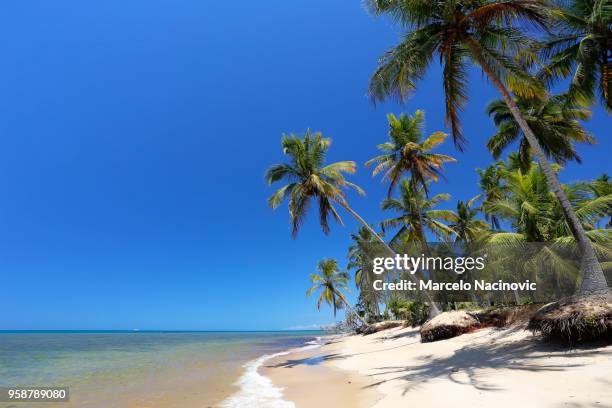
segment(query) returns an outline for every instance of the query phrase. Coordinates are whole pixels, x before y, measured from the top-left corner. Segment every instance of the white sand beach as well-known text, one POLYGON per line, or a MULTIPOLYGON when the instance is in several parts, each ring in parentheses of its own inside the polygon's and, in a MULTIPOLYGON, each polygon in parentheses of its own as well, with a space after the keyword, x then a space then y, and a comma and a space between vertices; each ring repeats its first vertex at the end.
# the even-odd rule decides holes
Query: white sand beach
POLYGON ((327 397, 333 398, 334 406, 353 407, 402 407, 408 405, 422 407, 558 407, 612 407, 612 346, 600 343, 576 348, 569 348, 539 340, 521 327, 499 329, 487 328, 447 340, 421 344, 418 329, 412 328, 389 329, 369 336, 351 335, 337 339, 319 349, 306 354, 282 356, 263 368, 263 373, 284 390, 284 398, 294 402, 297 407, 314 407, 327 397), (334 378, 320 374, 343 370, 345 374, 334 378), (321 397, 313 402, 313 394, 321 397), (333 382, 343 381, 341 386, 333 382))

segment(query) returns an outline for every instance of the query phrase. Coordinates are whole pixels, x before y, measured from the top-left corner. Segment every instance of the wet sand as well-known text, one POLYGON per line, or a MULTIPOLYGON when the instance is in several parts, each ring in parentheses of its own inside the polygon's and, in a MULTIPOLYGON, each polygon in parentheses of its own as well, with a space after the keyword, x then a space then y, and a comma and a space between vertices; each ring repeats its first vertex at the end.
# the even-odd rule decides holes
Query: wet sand
POLYGON ((259 369, 259 373, 270 378, 275 386, 283 388, 283 398, 294 403, 297 408, 308 407, 347 407, 364 408, 373 406, 381 396, 372 386, 375 381, 352 371, 340 369, 330 362, 340 355, 339 348, 343 342, 335 340, 318 349, 293 353, 271 359, 259 369))

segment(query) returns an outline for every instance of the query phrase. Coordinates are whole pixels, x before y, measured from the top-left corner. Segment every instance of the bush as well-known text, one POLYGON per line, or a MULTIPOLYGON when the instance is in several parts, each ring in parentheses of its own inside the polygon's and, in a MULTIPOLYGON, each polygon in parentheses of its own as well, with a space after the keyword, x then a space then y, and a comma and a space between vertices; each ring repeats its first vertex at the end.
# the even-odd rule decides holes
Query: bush
POLYGON ((528 305, 494 307, 486 309, 486 310, 474 313, 482 327, 490 326, 499 327, 503 327, 517 323, 526 323, 543 304, 526 304, 528 305))
POLYGON ((393 299, 388 303, 388 308, 397 320, 406 320, 406 325, 414 327, 422 324, 427 320, 430 310, 427 304, 420 302, 416 302, 400 299, 393 299))

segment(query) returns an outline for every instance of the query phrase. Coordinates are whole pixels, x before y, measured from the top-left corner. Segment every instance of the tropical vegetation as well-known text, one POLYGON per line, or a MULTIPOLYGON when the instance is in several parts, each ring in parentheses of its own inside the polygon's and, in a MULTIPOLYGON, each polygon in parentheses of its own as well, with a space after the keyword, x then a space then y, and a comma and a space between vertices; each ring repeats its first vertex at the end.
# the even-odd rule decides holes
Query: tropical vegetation
MULTIPOLYGON (((365 163, 386 185, 386 197, 380 197, 381 223, 369 224, 350 207, 345 191, 349 188, 363 195, 362 189, 344 177, 355 173, 358 165, 352 160, 326 164, 325 159, 332 140, 309 130, 303 136, 283 135, 281 142, 287 163, 272 166, 265 175, 268 183, 286 182, 267 202, 274 209, 287 200, 292 234, 295 238, 312 203, 317 207, 322 232, 330 232, 329 217, 343 224, 337 207, 344 209, 360 223, 348 249, 347 270, 353 271, 358 305, 352 308, 345 296, 350 275, 340 271, 337 261, 329 259, 319 262, 319 273, 311 275, 311 292, 321 290, 317 306, 327 302, 335 312, 342 307, 364 325, 386 318, 402 319, 415 324, 442 311, 467 305, 451 297, 435 297, 425 291, 416 296, 372 289, 373 282, 379 278, 393 283, 411 277, 397 270, 382 277, 372 273, 372 259, 375 254, 395 255, 416 248, 438 253, 491 250, 495 258, 484 272, 490 278, 530 278, 541 283, 553 296, 562 297, 573 291, 581 297, 607 295, 612 278, 612 181, 606 173, 594 179, 562 184, 558 176, 569 161, 581 164, 580 146, 596 144, 596 138, 584 126, 597 99, 608 112, 612 111, 610 98, 612 71, 612 6, 609 0, 550 2, 543 0, 412 1, 404 0, 371 0, 366 3, 373 14, 387 16, 404 31, 401 41, 383 54, 369 82, 369 95, 376 104, 392 97, 403 103, 417 90, 429 67, 439 61, 441 68, 446 122, 457 150, 467 149, 467 137, 461 128, 461 113, 468 101, 469 73, 474 68, 479 69, 502 97, 485 107, 483 117, 489 116, 496 130, 485 143, 493 161, 483 169, 476 169, 479 194, 468 200, 451 201, 449 193, 429 194, 433 187, 440 191, 446 164, 457 162, 451 155, 438 151, 449 135, 439 130, 425 136, 425 114, 421 109, 411 114, 387 114, 387 140, 376 146, 380 153, 365 163)), ((487 293, 473 293, 466 304, 518 303, 537 301, 517 292, 507 298, 492 299, 487 293)), ((417 274, 434 276, 435 271, 423 268, 417 274)))

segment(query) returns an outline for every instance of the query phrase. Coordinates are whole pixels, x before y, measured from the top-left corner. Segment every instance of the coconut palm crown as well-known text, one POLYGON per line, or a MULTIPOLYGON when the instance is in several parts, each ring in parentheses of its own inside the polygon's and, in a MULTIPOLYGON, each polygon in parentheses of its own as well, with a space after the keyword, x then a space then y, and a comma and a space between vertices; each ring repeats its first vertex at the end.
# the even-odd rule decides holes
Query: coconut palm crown
POLYGON ((459 122, 459 114, 467 100, 467 74, 470 63, 479 66, 493 86, 497 89, 519 125, 546 177, 547 182, 560 203, 560 207, 579 246, 582 255, 581 264, 582 283, 579 292, 580 296, 608 294, 607 283, 601 266, 583 227, 535 135, 513 97, 526 98, 542 97, 546 94, 543 84, 525 69, 525 61, 532 62, 534 57, 529 50, 534 48, 535 41, 530 37, 529 26, 548 29, 549 3, 543 0, 380 0, 370 0, 371 9, 377 14, 386 14, 408 30, 401 42, 380 59, 378 68, 371 78, 369 92, 374 100, 381 100, 393 95, 402 101, 414 91, 417 82, 422 78, 436 56, 443 67, 443 81, 447 121, 450 125, 456 145, 461 149, 464 141, 459 122))
POLYGON ((496 201, 500 200, 505 197, 506 189, 504 178, 506 170, 503 162, 500 161, 490 165, 484 169, 476 169, 480 179, 479 182, 479 186, 483 193, 483 200, 481 208, 482 211, 486 220, 490 222, 493 229, 501 229, 500 221, 496 214, 492 212, 490 212, 487 204, 496 201))
POLYGON ((324 302, 331 306, 335 317, 339 305, 343 306, 346 301, 341 292, 350 290, 348 288, 349 276, 347 272, 339 270, 336 259, 322 259, 318 265, 318 272, 310 275, 310 280, 312 285, 308 290, 306 294, 309 296, 319 289, 320 293, 317 303, 317 308, 320 309, 322 303, 324 302))
POLYGON ((477 218, 481 208, 475 206, 475 204, 480 198, 480 194, 465 202, 460 199, 457 203, 457 211, 452 213, 450 217, 450 222, 448 227, 454 232, 455 242, 467 245, 475 241, 491 228, 489 224, 483 220, 477 218))
POLYGON ((434 234, 438 239, 445 239, 454 232, 442 221, 447 221, 451 220, 453 213, 449 210, 434 209, 439 203, 449 200, 450 195, 446 194, 438 194, 429 198, 425 198, 423 186, 419 188, 415 194, 409 180, 402 179, 398 188, 399 198, 388 198, 382 202, 381 207, 384 210, 397 212, 397 216, 382 221, 381 224, 383 231, 390 228, 401 227, 391 241, 393 243, 399 239, 408 242, 420 241, 424 233, 420 229, 418 210, 422 211, 423 226, 434 234), (420 205, 418 207, 415 200, 419 201, 420 205))
POLYGON ((288 183, 279 189, 269 198, 268 203, 271 208, 275 209, 282 203, 284 199, 288 199, 288 205, 292 229, 292 237, 296 237, 302 224, 305 219, 310 205, 313 201, 317 202, 319 213, 319 221, 323 232, 327 234, 330 230, 328 219, 330 215, 338 222, 342 224, 342 220, 333 203, 343 206, 347 206, 345 195, 343 188, 352 188, 363 195, 363 190, 356 185, 346 180, 343 173, 350 174, 356 172, 356 165, 354 161, 341 161, 325 165, 325 157, 331 143, 331 139, 323 137, 320 132, 312 133, 309 129, 302 138, 295 135, 283 135, 281 141, 283 152, 289 159, 288 163, 274 165, 266 172, 266 179, 269 185, 285 179, 288 183))
POLYGON ((612 113, 612 7, 609 0, 583 0, 563 1, 559 0, 553 14, 555 22, 555 35, 551 35, 543 49, 544 56, 549 58, 549 62, 542 72, 542 77, 551 83, 560 78, 572 77, 569 89, 570 101, 589 103, 595 102, 597 93, 603 107, 612 113))
POLYGON ((403 175, 408 171, 411 175, 411 179, 415 184, 423 187, 427 193, 427 180, 437 181, 441 176, 441 169, 444 163, 457 161, 452 157, 447 155, 431 152, 434 148, 443 142, 449 136, 443 132, 435 132, 424 139, 424 128, 425 112, 418 109, 412 117, 403 113, 398 117, 392 114, 387 115, 389 126, 389 141, 377 146, 384 153, 366 162, 366 166, 374 165, 373 176, 383 172, 383 180, 389 180, 388 198, 390 196, 403 175))
MULTIPOLYGON (((546 156, 561 164, 572 159, 581 164, 581 159, 575 147, 576 143, 594 144, 595 140, 582 126, 578 120, 586 120, 590 118, 590 111, 583 108, 567 106, 565 95, 543 99, 537 98, 521 98, 516 101, 530 127, 534 132, 546 156)), ((521 167, 525 172, 532 163, 531 149, 518 123, 505 102, 500 99, 490 103, 487 107, 487 114, 492 117, 498 131, 487 141, 487 147, 495 159, 499 159, 503 151, 516 141, 520 140, 518 150, 521 167)))
POLYGON ((417 82, 422 79, 436 56, 443 66, 443 82, 445 97, 446 119, 452 130, 453 138, 458 148, 462 149, 465 141, 460 125, 459 114, 467 101, 468 69, 471 60, 486 63, 485 68, 498 78, 505 78, 512 90, 521 95, 530 96, 543 94, 543 87, 528 74, 515 59, 510 57, 511 52, 523 51, 533 45, 533 41, 521 31, 517 24, 544 26, 546 22, 546 2, 537 0, 473 1, 419 0, 414 1, 396 0, 369 0, 369 7, 375 15, 385 14, 409 30, 400 43, 385 53, 379 60, 379 66, 370 79, 369 93, 375 101, 384 99, 388 96, 394 96, 402 102, 414 92, 417 82))

